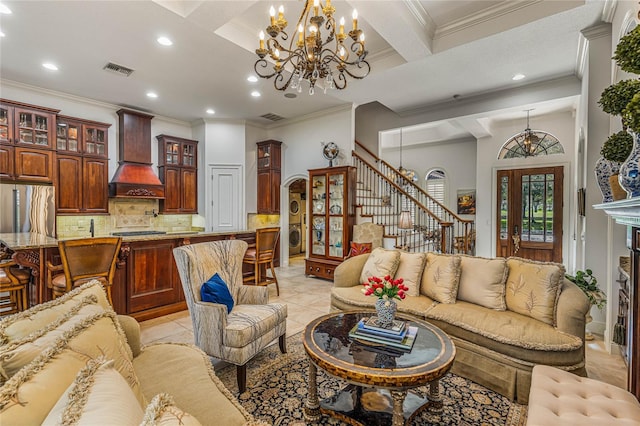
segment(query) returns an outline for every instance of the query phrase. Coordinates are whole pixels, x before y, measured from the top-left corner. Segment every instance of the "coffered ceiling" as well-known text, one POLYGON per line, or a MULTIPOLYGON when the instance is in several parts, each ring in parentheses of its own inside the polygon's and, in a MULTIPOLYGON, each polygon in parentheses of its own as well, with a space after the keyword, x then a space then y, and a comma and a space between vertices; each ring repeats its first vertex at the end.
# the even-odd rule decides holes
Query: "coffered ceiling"
MULTIPOLYGON (((142 110, 190 122, 205 117, 207 107, 215 110, 214 118, 247 120, 264 124, 272 123, 260 116, 269 113, 291 118, 348 103, 363 104, 376 101, 401 114, 457 99, 482 96, 496 91, 577 74, 580 31, 599 22, 615 2, 590 0, 452 1, 399 0, 389 1, 333 1, 337 16, 350 17, 353 8, 358 8, 361 29, 365 30, 372 72, 364 81, 350 81, 347 90, 309 95, 305 90, 294 98, 287 98, 266 79, 250 84, 246 78, 253 74, 258 32, 267 26, 270 1, 1 1, 14 13, 0 16, 0 69, 1 84, 26 84, 142 110), (109 61, 135 70, 128 78, 102 69, 109 61), (155 41, 161 35, 173 40, 173 46, 162 46, 155 41), (40 66, 44 62, 54 62, 59 71, 49 71, 40 66), (517 82, 511 80, 515 73, 523 73, 527 78, 517 82), (159 96, 152 100, 145 95, 150 90, 159 96), (263 95, 255 99, 250 94, 255 89, 263 95)), ((303 1, 280 1, 273 5, 284 4, 286 16, 293 28, 304 5, 303 1)))

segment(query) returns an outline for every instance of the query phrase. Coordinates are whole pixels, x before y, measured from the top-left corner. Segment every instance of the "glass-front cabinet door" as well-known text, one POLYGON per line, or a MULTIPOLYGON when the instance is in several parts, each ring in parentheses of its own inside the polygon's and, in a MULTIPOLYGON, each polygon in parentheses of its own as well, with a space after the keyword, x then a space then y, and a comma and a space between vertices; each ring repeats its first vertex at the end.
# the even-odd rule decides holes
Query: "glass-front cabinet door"
POLYGON ((84 147, 85 153, 90 155, 105 156, 107 151, 106 148, 107 139, 106 136, 106 130, 100 128, 84 125, 84 147))
POLYGON ((5 105, 0 105, 0 142, 4 142, 7 143, 12 142, 13 136, 13 132, 11 126, 13 120, 12 115, 13 110, 5 105))
POLYGON ((166 150, 165 165, 179 165, 179 157, 180 153, 179 148, 180 144, 178 142, 166 141, 166 150))
POLYGON ((18 124, 18 128, 17 143, 24 144, 35 145, 44 147, 49 146, 49 130, 51 129, 52 121, 52 116, 47 114, 42 114, 25 109, 15 108, 14 117, 18 124))
POLYGON ((196 167, 196 157, 195 159, 196 148, 195 144, 184 142, 182 148, 182 165, 188 167, 196 167))
POLYGON ((79 136, 81 135, 80 126, 81 125, 70 122, 59 122, 56 126, 56 149, 59 151, 65 151, 74 153, 78 153, 80 150, 79 136))
POLYGON ((311 247, 312 245, 312 254, 317 255, 326 256, 326 221, 324 216, 313 215, 312 228, 313 229, 312 234, 313 237, 311 247))

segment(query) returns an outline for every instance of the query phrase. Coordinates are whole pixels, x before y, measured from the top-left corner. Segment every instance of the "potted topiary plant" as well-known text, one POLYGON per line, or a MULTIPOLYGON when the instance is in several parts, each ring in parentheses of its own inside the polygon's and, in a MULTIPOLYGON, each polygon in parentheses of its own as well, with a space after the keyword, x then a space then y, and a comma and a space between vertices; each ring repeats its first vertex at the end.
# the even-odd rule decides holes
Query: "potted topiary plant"
POLYGON ((613 58, 621 68, 622 70, 636 74, 640 74, 640 55, 637 53, 640 52, 640 25, 621 38, 618 44, 613 58))
MULTIPOLYGON (((578 269, 574 275, 566 274, 565 277, 570 281, 576 284, 585 294, 588 298, 591 306, 595 306, 599 309, 602 309, 606 303, 606 295, 601 291, 597 285, 597 280, 595 276, 593 276, 591 268, 584 271, 578 269)), ((586 324, 590 323, 592 320, 589 310, 586 315, 586 324)), ((594 336, 587 332, 585 334, 585 340, 592 340, 594 336)))
POLYGON ((604 112, 616 116, 621 116, 624 109, 636 94, 640 93, 640 80, 634 79, 620 81, 604 89, 598 102, 604 112))

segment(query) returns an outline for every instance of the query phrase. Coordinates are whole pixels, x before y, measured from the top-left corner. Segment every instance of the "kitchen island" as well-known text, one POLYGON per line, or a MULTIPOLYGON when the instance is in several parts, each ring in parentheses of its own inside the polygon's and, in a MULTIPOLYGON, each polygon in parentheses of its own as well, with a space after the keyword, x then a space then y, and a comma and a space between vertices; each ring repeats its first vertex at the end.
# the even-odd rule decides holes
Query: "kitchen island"
MULTIPOLYGON (((203 242, 230 239, 241 239, 250 244, 255 243, 255 231, 243 230, 230 232, 186 232, 124 236, 118 260, 112 291, 113 305, 117 313, 130 315, 140 321, 157 317, 183 310, 187 308, 172 251, 174 247, 203 242)), ((0 247, 11 254, 18 264, 31 269, 33 277, 29 292, 29 306, 51 300, 51 291, 47 286, 46 279, 47 275, 46 262, 60 264, 57 239, 33 233, 1 233, 0 238, 0 247)))

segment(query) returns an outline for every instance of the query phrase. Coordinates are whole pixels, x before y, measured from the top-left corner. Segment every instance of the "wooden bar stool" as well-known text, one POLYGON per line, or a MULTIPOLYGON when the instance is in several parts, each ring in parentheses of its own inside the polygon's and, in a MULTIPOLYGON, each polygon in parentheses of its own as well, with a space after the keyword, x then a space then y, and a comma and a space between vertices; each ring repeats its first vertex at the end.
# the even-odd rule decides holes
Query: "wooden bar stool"
POLYGON ((280 234, 280 227, 272 227, 270 228, 261 228, 256 231, 256 242, 255 247, 249 247, 246 252, 243 259, 243 263, 253 265, 253 274, 248 275, 243 277, 243 284, 266 286, 272 283, 276 284, 277 295, 279 295, 279 289, 273 261, 276 247, 280 234), (272 277, 266 275, 266 266, 270 266, 272 277))
POLYGON ((112 304, 111 289, 115 272, 116 263, 122 242, 121 237, 102 237, 73 240, 59 241, 58 246, 62 263, 61 265, 53 265, 48 261, 47 286, 52 289, 52 297, 56 298, 77 287, 94 279, 100 281, 104 286, 110 303, 112 304))
POLYGON ((26 310, 28 307, 28 287, 30 280, 30 273, 25 270, 19 269, 13 260, 9 260, 0 262, 0 294, 4 294, 0 299, 0 316, 8 315, 26 310))

